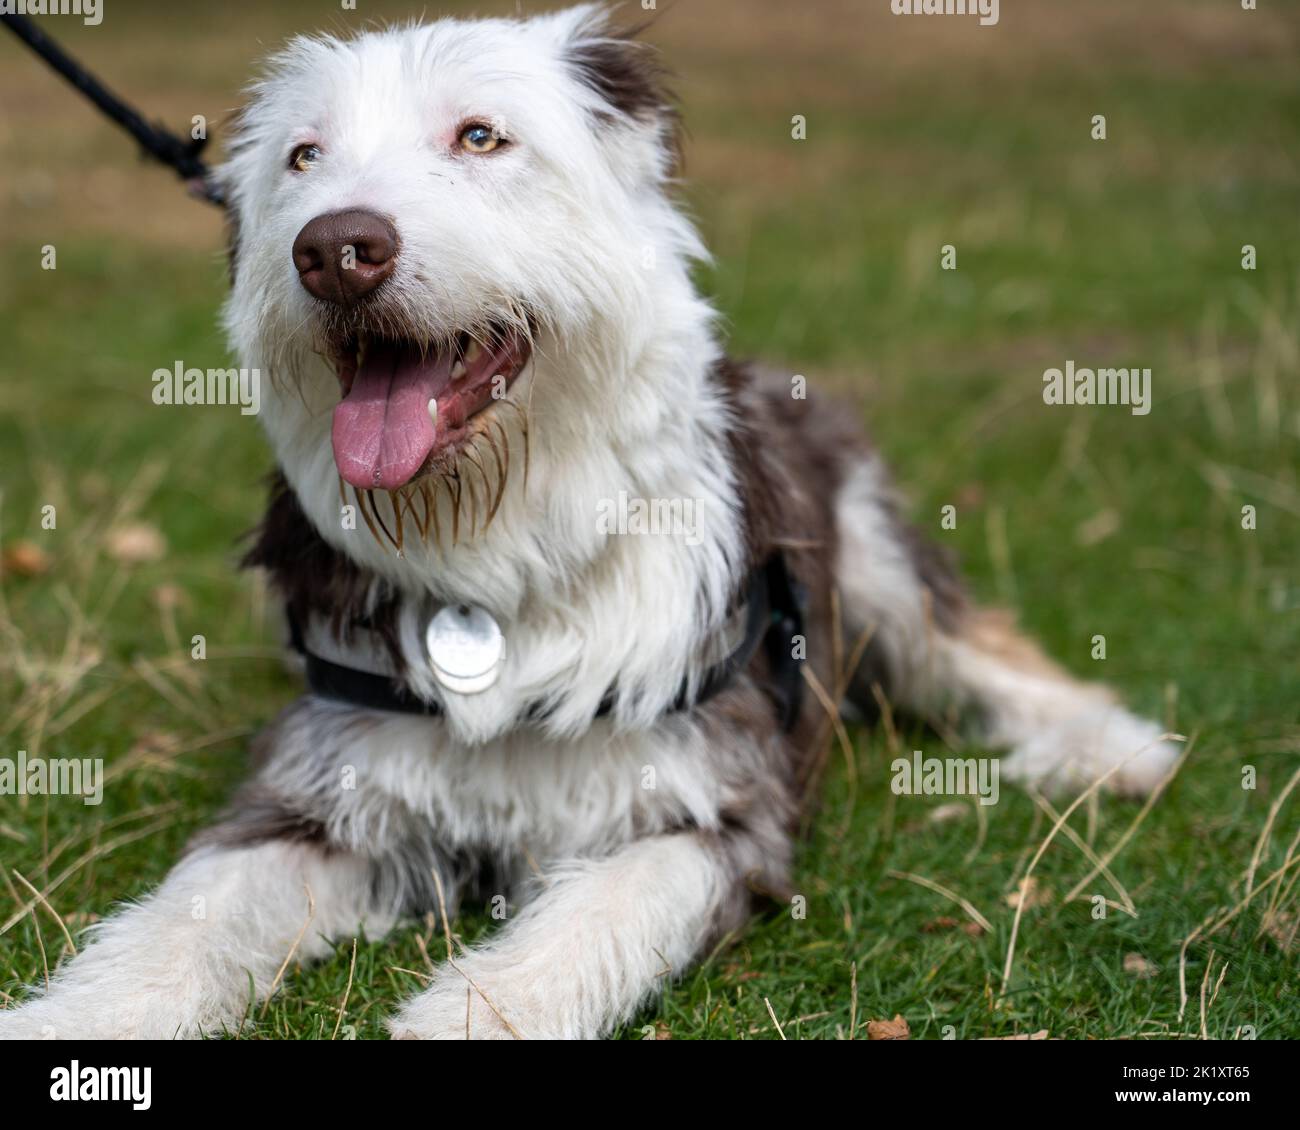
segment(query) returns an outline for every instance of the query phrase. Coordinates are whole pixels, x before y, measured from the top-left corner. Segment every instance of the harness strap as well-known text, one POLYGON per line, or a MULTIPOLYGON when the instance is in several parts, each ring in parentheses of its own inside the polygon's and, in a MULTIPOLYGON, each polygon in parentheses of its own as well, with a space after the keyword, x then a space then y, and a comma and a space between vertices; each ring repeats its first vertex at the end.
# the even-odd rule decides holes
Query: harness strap
MULTIPOLYGON (((750 573, 743 640, 728 656, 707 670, 691 696, 689 681, 684 680, 670 711, 683 712, 699 706, 730 686, 749 664, 761 645, 765 645, 772 676, 769 691, 784 729, 788 731, 797 719, 802 690, 801 659, 796 656, 792 638, 802 633, 802 603, 780 552, 750 573)), ((292 609, 286 609, 292 646, 304 659, 307 685, 314 695, 373 710, 437 717, 444 713, 440 703, 415 697, 399 678, 345 666, 316 654, 307 647, 303 629, 292 609)), ((602 701, 595 716, 606 716, 613 711, 615 696, 611 690, 602 701)), ((544 710, 534 707, 528 714, 535 719, 543 716, 544 710)))

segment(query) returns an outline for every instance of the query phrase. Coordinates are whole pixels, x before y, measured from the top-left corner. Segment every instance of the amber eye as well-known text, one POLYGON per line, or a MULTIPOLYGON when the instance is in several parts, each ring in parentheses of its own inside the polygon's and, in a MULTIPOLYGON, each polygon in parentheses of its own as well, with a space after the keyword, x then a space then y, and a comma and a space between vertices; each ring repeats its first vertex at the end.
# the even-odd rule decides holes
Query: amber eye
POLYGON ((504 146, 506 142, 493 127, 480 123, 473 123, 463 128, 457 142, 463 151, 475 154, 486 154, 504 146))
POLYGON ((288 168, 292 171, 301 173, 306 171, 321 155, 321 151, 315 144, 304 144, 298 146, 291 152, 288 163, 288 168))

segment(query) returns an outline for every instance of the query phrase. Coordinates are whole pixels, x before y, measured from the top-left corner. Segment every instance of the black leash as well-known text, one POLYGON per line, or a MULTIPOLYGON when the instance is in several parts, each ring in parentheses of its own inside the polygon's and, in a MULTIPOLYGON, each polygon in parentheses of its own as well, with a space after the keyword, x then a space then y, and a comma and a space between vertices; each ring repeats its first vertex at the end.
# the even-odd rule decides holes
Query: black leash
MULTIPOLYGON (((705 672, 692 696, 685 681, 669 711, 682 712, 700 705, 730 686, 752 660, 761 644, 765 646, 770 668, 767 689, 784 730, 789 731, 797 720, 802 692, 802 660, 794 657, 793 638, 802 634, 802 598, 782 555, 778 552, 750 573, 744 638, 732 653, 705 672)), ((398 678, 344 666, 313 653, 307 646, 302 628, 291 608, 287 609, 292 647, 304 657, 307 686, 317 696, 373 710, 437 717, 443 713, 440 703, 416 698, 398 678)), ((614 707, 614 695, 608 694, 596 712, 598 717, 608 715, 614 707)))
POLYGON ((87 70, 73 59, 28 16, 17 14, 0 14, 6 26, 40 57, 82 93, 107 116, 128 132, 140 144, 147 155, 172 168, 186 181, 192 193, 218 206, 225 206, 224 195, 212 179, 209 167, 198 156, 208 141, 206 137, 185 141, 162 126, 152 125, 131 107, 116 96, 87 70))

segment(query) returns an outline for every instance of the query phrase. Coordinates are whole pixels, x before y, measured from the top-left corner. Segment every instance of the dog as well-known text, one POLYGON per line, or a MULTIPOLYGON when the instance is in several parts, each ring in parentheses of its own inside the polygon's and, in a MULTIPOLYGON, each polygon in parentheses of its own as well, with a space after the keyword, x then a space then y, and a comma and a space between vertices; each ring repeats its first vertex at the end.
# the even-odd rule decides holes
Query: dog
POLYGON ((246 555, 281 596, 309 690, 254 742, 254 775, 153 894, 109 917, 41 993, 0 1016, 5 1037, 193 1038, 239 1028, 251 1001, 276 991, 288 961, 316 959, 359 930, 376 938, 413 913, 451 917, 464 899, 489 900, 505 920, 484 942, 451 954, 387 1022, 393 1036, 430 1039, 597 1038, 609 1035, 752 915, 758 900, 793 896, 792 850, 814 797, 838 700, 869 709, 883 692, 891 706, 1007 752, 1003 775, 1042 788, 1148 793, 1170 769, 1175 747, 1104 688, 1074 680, 999 614, 971 603, 946 556, 906 522, 882 460, 841 409, 801 392, 789 376, 736 364, 723 355, 716 314, 690 280, 706 249, 674 198, 679 126, 656 52, 593 5, 526 19, 436 22, 291 43, 252 89, 218 179, 229 202, 231 287, 224 320, 241 364, 269 373, 261 417, 278 466, 269 507, 246 555), (638 522, 608 520, 611 502, 644 503, 638 522))

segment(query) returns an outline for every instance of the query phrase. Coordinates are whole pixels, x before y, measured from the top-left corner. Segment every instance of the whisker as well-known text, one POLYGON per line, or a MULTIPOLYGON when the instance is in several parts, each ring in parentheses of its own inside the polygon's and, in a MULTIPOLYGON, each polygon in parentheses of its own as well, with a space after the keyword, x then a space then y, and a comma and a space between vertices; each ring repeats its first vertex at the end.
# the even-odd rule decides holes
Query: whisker
POLYGON ((497 487, 486 519, 485 530, 490 527, 504 496, 507 480, 508 454, 508 439, 505 435, 504 427, 496 420, 489 422, 489 427, 485 434, 497 465, 497 487), (506 454, 504 462, 492 427, 501 433, 506 447, 506 454))
POLYGON ((416 524, 422 541, 427 541, 429 525, 429 486, 427 480, 421 480, 416 491, 411 492, 408 503, 412 517, 416 524), (423 505, 423 522, 419 517, 415 505, 415 495, 418 495, 423 505))
POLYGON ((404 534, 402 512, 402 500, 400 494, 390 491, 388 495, 395 516, 396 544, 397 555, 401 557, 403 553, 404 534))
MULTIPOLYGON (((475 450, 471 448, 465 453, 478 471, 483 484, 483 502, 486 506, 492 495, 492 490, 484 467, 475 450)), ((478 507, 478 501, 477 492, 475 492, 474 503, 476 516, 478 507)), ((486 519, 483 530, 486 531, 486 519)), ((470 536, 474 536, 473 529, 470 536)))
MULTIPOLYGON (((478 492, 473 482, 472 476, 467 474, 464 481, 469 500, 469 516, 470 522, 469 539, 473 542, 477 533, 478 501, 478 492)), ((466 460, 473 465, 475 461, 471 458, 468 448, 465 453, 466 460)))
POLYGON ((362 491, 354 486, 353 491, 357 507, 360 511, 370 532, 376 543, 382 547, 383 543, 368 511, 364 499, 369 492, 362 491))
POLYGON ((374 495, 373 491, 368 490, 366 493, 375 518, 390 544, 396 546, 397 544, 392 534, 384 521, 380 508, 374 495))
POLYGON ((447 479, 449 491, 452 495, 453 512, 452 541, 453 546, 458 545, 460 521, 461 487, 459 469, 455 468, 447 479))
POLYGON ((432 486, 432 503, 430 509, 433 524, 435 545, 441 550, 441 529, 438 514, 440 495, 441 479, 435 479, 432 486))

